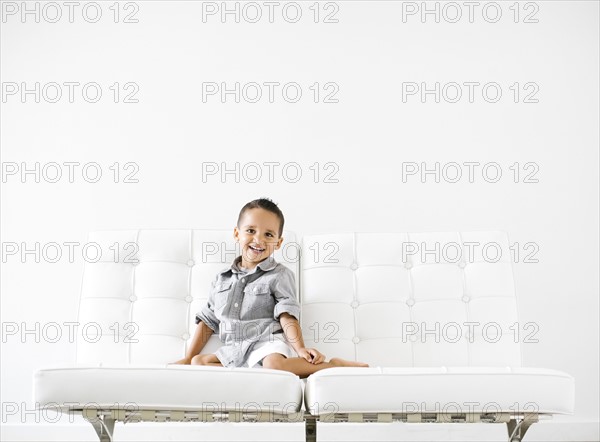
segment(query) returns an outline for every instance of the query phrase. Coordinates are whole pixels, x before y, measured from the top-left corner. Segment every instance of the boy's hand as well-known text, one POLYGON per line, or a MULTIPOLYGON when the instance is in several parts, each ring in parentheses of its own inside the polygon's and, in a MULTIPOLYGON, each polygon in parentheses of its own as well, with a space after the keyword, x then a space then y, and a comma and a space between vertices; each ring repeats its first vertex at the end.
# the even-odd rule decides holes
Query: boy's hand
POLYGON ((325 361, 325 356, 317 350, 313 348, 302 348, 297 351, 298 356, 305 359, 309 362, 315 364, 319 364, 325 361))

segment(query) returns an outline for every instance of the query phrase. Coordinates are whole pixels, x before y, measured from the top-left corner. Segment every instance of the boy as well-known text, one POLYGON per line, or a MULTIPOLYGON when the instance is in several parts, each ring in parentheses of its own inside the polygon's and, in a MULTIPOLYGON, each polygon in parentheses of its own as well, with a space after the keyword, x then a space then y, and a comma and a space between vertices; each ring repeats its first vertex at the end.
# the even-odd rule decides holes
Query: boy
POLYGON ((241 209, 234 232, 234 237, 241 247, 241 255, 236 258, 231 266, 217 275, 207 303, 196 316, 197 328, 185 358, 175 364, 185 364, 236 367, 261 367, 290 371, 302 378, 322 369, 344 366, 369 367, 363 363, 334 358, 326 363, 324 355, 314 348, 305 348, 298 320, 300 307, 296 299, 293 272, 275 261, 271 254, 282 246, 284 218, 278 206, 269 199, 258 199, 248 203, 241 209), (224 344, 215 354, 198 355, 213 332, 218 332, 224 344))

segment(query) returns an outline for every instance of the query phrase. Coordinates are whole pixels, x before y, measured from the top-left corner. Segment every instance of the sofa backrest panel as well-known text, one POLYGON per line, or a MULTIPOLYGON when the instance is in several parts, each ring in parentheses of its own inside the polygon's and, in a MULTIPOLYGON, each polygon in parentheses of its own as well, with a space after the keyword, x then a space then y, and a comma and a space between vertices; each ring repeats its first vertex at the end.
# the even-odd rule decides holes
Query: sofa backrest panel
POLYGON ((301 280, 302 327, 306 346, 315 346, 328 357, 336 356, 366 362, 374 366, 521 366, 521 352, 519 340, 523 338, 523 326, 517 322, 517 308, 508 236, 502 232, 443 232, 439 233, 351 233, 310 235, 302 237, 301 280))
MULTIPOLYGON (((232 230, 120 230, 91 232, 88 239, 89 250, 82 281, 78 321, 82 333, 78 333, 76 362, 93 364, 108 363, 168 363, 182 358, 196 327, 195 315, 206 302, 212 282, 218 272, 229 266, 240 251, 236 246, 232 230), (101 250, 99 258, 94 255, 95 250, 101 250)), ((275 258, 294 272, 298 285, 299 245, 293 232, 284 231, 284 244, 275 254, 275 258)), ((221 343, 214 334, 202 353, 215 351, 221 343)))

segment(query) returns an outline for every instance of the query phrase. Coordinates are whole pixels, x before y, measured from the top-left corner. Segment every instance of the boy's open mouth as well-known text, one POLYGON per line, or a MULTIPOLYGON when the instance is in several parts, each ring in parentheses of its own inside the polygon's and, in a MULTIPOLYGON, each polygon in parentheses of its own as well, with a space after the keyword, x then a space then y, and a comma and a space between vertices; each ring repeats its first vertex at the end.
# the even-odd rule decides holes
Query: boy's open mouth
POLYGON ((250 245, 249 244, 249 248, 257 253, 261 253, 265 251, 267 249, 256 246, 250 245))

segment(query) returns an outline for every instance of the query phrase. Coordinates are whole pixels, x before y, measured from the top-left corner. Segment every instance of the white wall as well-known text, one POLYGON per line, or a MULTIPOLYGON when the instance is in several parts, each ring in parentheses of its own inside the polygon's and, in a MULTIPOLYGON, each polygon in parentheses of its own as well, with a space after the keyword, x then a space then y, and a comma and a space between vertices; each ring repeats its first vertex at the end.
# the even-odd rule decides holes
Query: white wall
MULTIPOLYGON (((481 1, 470 24, 467 6, 458 1, 464 17, 457 23, 449 23, 457 10, 439 3, 442 14, 439 24, 433 15, 403 15, 422 2, 341 2, 319 5, 319 23, 314 23, 311 3, 301 3, 302 19, 290 24, 282 16, 283 2, 275 10, 274 23, 269 23, 267 6, 259 2, 264 16, 258 24, 210 15, 203 24, 202 2, 139 2, 121 6, 118 24, 108 3, 101 3, 102 18, 91 24, 81 15, 86 2, 76 7, 70 24, 68 7, 59 2, 63 17, 53 24, 57 9, 39 2, 40 24, 33 15, 10 14, 22 3, 4 2, 1 36, 1 78, 3 85, 1 132, 3 172, 2 195, 2 243, 84 243, 88 230, 118 228, 233 228, 240 207, 251 199, 267 195, 279 203, 287 219, 286 228, 299 233, 370 231, 505 230, 521 247, 521 257, 515 267, 521 322, 537 322, 539 343, 524 345, 524 362, 526 366, 555 368, 572 374, 576 380, 576 421, 598 421, 598 351, 598 2, 521 2, 517 24, 510 2, 501 2, 502 17, 493 24, 494 8, 481 1), (265 95, 259 103, 235 102, 230 94, 225 104, 215 95, 202 100, 202 83, 297 82, 304 92, 299 103, 285 102, 278 87, 272 104, 265 95), (402 177, 403 163, 498 162, 503 174, 498 183, 487 182, 477 167, 474 183, 465 177, 458 183, 422 181, 416 176, 402 177), (466 95, 457 103, 435 102, 431 94, 423 104, 418 95, 402 98, 403 83, 499 83, 503 97, 495 104, 486 101, 477 87, 472 104, 466 95), (66 175, 57 183, 35 182, 33 175, 10 175, 11 163, 35 163, 98 162, 104 175, 98 183, 86 182, 78 166, 73 184, 66 175), (271 184, 265 166, 263 178, 256 183, 234 177, 202 176, 203 162, 244 166, 250 162, 299 163, 303 176, 294 183, 282 176, 280 165, 271 184), (66 85, 58 103, 10 92, 25 82, 29 88, 54 82, 98 83, 104 93, 98 103, 86 103, 78 86, 71 104, 66 85), (522 263, 524 242, 537 244, 536 263, 522 263), (136 83, 138 103, 122 103, 127 82, 136 83), (137 164, 136 183, 123 183, 124 163, 137 164), (323 103, 325 82, 337 84, 336 103, 323 103), (522 183, 528 162, 535 163, 537 183, 522 183), (323 183, 328 162, 335 163, 337 183, 323 183), (120 183, 113 183, 111 164, 121 164, 120 183), (321 84, 320 102, 314 104, 311 84, 321 84), (509 167, 517 161, 522 171, 517 184, 509 167), (111 84, 121 84, 119 102, 114 104, 111 84), (322 172, 316 184, 310 167, 317 161, 322 172), (522 102, 535 87, 537 103, 522 102), (324 16, 332 12, 339 23, 323 23, 324 16), (521 85, 517 104, 510 86, 521 85), (138 23, 122 23, 130 11, 138 23), (528 14, 539 23, 523 23, 528 14)), ((75 320, 83 258, 78 247, 74 262, 34 263, 34 257, 3 254, 1 322, 34 325, 75 320)), ((2 403, 31 404, 32 373, 40 367, 74 361, 74 347, 65 337, 55 344, 4 334, 2 346, 2 403)), ((4 423, 34 423, 34 419, 3 413, 4 423)), ((53 99, 56 89, 46 86, 46 98, 53 99)), ((88 6, 88 21, 94 18, 94 10, 88 6)), ((256 10, 246 9, 248 19, 256 10)))

